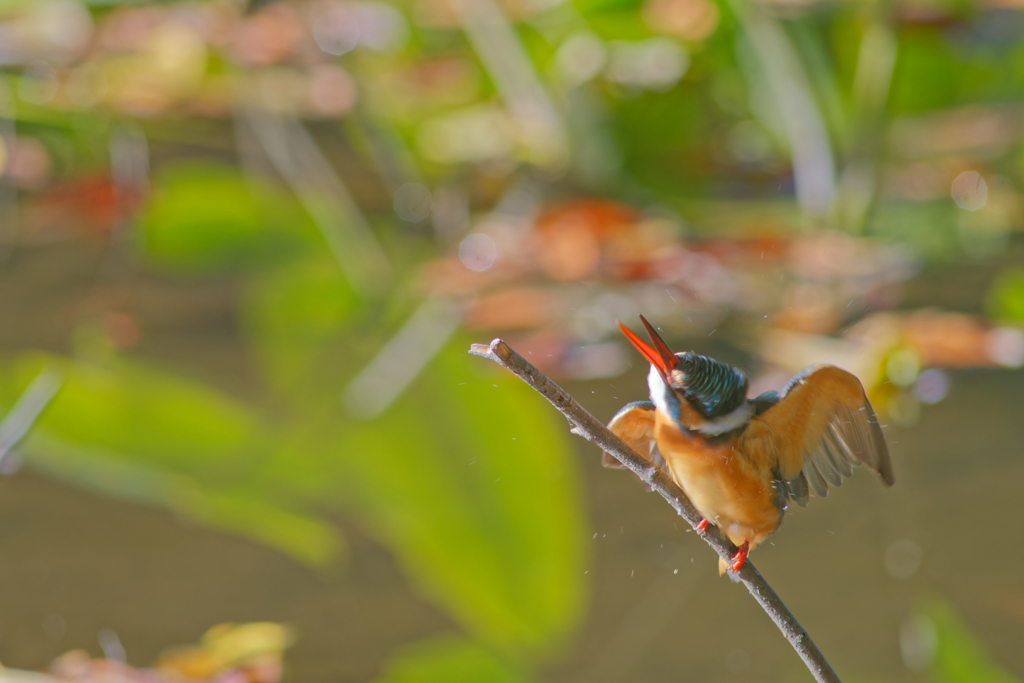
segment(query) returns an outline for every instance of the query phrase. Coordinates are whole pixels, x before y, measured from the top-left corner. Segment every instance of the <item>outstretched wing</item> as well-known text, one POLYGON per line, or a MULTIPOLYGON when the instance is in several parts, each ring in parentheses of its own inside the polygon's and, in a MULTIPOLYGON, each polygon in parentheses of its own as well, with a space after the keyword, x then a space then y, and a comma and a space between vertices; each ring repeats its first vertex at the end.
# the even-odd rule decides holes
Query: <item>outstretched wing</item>
POLYGON ((888 487, 895 482, 884 436, 859 380, 850 373, 832 366, 813 366, 796 375, 779 394, 778 401, 753 418, 743 438, 756 441, 769 461, 773 460, 780 480, 788 496, 801 505, 806 505, 810 489, 820 497, 826 497, 830 486, 839 487, 844 479, 852 476, 853 468, 862 464, 877 473, 888 487))

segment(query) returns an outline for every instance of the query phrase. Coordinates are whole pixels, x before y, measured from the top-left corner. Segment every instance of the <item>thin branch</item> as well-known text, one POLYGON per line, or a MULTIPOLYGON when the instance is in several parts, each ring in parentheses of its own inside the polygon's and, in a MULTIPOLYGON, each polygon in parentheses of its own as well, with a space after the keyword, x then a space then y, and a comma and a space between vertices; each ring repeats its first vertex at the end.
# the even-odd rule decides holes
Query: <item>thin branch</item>
MULTIPOLYGON (((667 501, 695 530, 702 518, 680 487, 663 471, 648 460, 638 454, 581 406, 566 392, 499 338, 492 341, 490 345, 473 344, 469 353, 493 360, 522 379, 550 402, 565 415, 573 426, 571 432, 581 436, 612 455, 667 501)), ((808 634, 748 559, 739 572, 731 575, 744 585, 782 632, 819 683, 840 683, 838 677, 808 634)), ((737 551, 736 547, 719 533, 715 526, 709 526, 701 536, 727 563, 737 551)))

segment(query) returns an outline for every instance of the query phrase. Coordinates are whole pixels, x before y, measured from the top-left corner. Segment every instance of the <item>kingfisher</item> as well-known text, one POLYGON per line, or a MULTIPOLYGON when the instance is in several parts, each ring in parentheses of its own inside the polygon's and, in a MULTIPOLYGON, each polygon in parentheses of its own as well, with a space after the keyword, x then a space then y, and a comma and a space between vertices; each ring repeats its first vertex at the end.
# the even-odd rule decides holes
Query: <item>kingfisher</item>
MULTIPOLYGON (((750 551, 779 528, 788 504, 807 505, 811 492, 822 498, 853 474, 853 468, 862 465, 875 472, 887 487, 895 482, 885 438, 860 381, 850 373, 830 365, 810 366, 792 378, 780 392, 769 391, 748 400, 749 379, 739 368, 690 352, 673 353, 644 316, 639 316, 651 340, 650 346, 619 322, 620 330, 651 365, 648 380, 650 400, 631 403, 620 410, 608 425, 611 431, 671 474, 703 517, 696 530, 702 534, 712 522, 739 548, 730 565, 720 558, 719 573, 740 571, 750 551)), ((623 467, 606 452, 602 459, 606 467, 623 467)))

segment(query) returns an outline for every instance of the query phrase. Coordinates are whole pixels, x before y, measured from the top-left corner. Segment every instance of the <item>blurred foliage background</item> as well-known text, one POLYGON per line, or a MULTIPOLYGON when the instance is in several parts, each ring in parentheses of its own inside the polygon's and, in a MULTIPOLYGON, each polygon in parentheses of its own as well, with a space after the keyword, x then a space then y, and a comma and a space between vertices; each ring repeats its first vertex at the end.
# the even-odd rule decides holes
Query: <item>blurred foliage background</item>
POLYGON ((465 353, 470 343, 501 335, 603 419, 646 394, 643 366, 614 330, 645 313, 673 344, 744 366, 760 393, 814 362, 832 362, 859 374, 887 427, 898 483, 887 492, 866 476, 794 515, 755 560, 847 681, 1014 681, 1024 674, 1024 552, 1017 541, 1024 399, 1024 6, 1017 0, 905 0, 833 3, 810 0, 169 0, 3 0, 0 10, 0 440, 7 453, 0 497, 0 662, 73 680, 159 676, 262 681, 533 681, 804 680, 800 662, 744 593, 713 574, 714 557, 628 475, 601 470, 593 447, 572 441, 561 418, 525 385, 465 353), (200 646, 157 657, 167 645, 201 640, 200 646), (214 628, 217 622, 286 621, 214 628))

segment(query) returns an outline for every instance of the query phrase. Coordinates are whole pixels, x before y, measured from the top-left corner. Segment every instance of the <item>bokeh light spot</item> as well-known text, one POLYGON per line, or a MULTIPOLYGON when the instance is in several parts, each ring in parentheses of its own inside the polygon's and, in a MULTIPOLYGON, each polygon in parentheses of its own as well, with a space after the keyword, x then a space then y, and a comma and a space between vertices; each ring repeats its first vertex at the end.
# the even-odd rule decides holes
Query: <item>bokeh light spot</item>
POLYGON ((956 204, 961 208, 970 211, 975 211, 982 208, 986 205, 988 197, 987 183, 976 171, 965 171, 954 179, 951 189, 951 195, 956 204))
POLYGON ((901 625, 899 636, 900 651, 905 666, 912 671, 923 671, 934 661, 937 650, 938 642, 937 630, 933 621, 922 615, 909 619, 901 625))
POLYGON ((1006 367, 1018 368, 1024 365, 1024 333, 1020 329, 1008 327, 1002 327, 991 330, 988 334, 985 341, 986 351, 990 359, 997 364, 1006 367))
POLYGON ((359 2, 352 5, 352 11, 356 18, 359 28, 359 35, 358 42, 360 46, 379 52, 391 52, 403 48, 408 41, 410 30, 402 13, 392 6, 382 2, 359 2))
POLYGON ((492 267, 497 258, 497 247, 494 241, 490 236, 480 233, 473 233, 464 238, 460 244, 459 251, 459 257, 466 268, 479 272, 485 271, 492 267))
POLYGON ((432 209, 432 198, 430 190, 421 184, 417 183, 405 183, 394 192, 393 199, 393 208, 396 214, 405 221, 414 223, 422 221, 429 217, 432 209))
POLYGON ((918 377, 914 384, 913 389, 914 395, 922 402, 928 404, 934 404, 940 402, 947 396, 949 389, 949 379, 947 373, 938 369, 929 369, 922 372, 918 377))
POLYGON ((589 32, 579 32, 570 36, 561 45, 554 58, 555 65, 559 73, 568 84, 574 86, 585 82, 595 77, 604 68, 607 58, 607 51, 604 44, 599 37, 589 32))
POLYGON ((354 13, 344 6, 333 6, 327 8, 315 17, 312 28, 313 36, 318 46, 325 52, 336 55, 342 55, 352 50, 358 44, 360 36, 360 28, 358 20, 354 13))
POLYGON ((899 386, 906 387, 914 383, 920 371, 920 360, 917 354, 909 349, 900 349, 893 352, 886 361, 886 373, 891 382, 899 386))
POLYGON ((890 544, 884 553, 884 565, 888 574, 894 578, 905 580, 910 578, 916 573, 920 566, 922 558, 922 550, 919 544, 911 540, 900 540, 890 544))
POLYGON ((608 80, 622 85, 662 91, 672 88, 688 70, 690 63, 690 55, 684 46, 677 41, 667 38, 651 38, 643 41, 615 41, 610 44, 611 56, 605 73, 608 80))
POLYGON ((310 71, 308 86, 309 103, 314 112, 323 116, 338 116, 349 112, 355 104, 357 97, 357 91, 355 83, 351 76, 344 70, 337 66, 326 64, 321 64, 313 67, 310 71))

